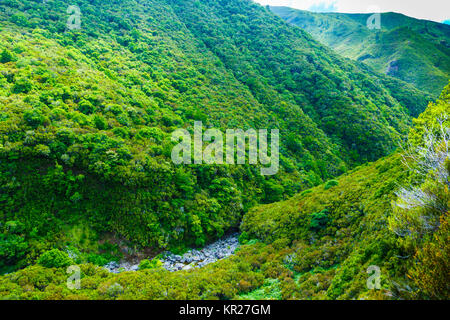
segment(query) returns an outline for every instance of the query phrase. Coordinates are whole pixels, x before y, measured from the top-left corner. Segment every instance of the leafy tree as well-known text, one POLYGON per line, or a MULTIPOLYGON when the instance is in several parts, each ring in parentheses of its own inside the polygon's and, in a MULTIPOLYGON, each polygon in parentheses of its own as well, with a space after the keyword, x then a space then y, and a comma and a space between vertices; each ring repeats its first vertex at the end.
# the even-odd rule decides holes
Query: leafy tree
POLYGON ((38 109, 32 109, 30 110, 26 110, 24 113, 24 119, 27 124, 33 128, 37 128, 38 127, 44 123, 45 118, 42 112, 38 109))
POLYGON ((1 52, 0 57, 0 63, 7 63, 13 61, 13 54, 9 51, 6 49, 5 49, 1 52))
POLYGON ((78 110, 84 114, 86 115, 90 115, 90 114, 94 113, 95 109, 94 105, 89 101, 87 100, 83 100, 79 103, 78 108, 78 110))
POLYGON ((12 92, 16 94, 24 93, 28 93, 32 90, 33 86, 32 82, 29 80, 25 78, 21 78, 16 81, 12 89, 12 92))
POLYGON ((448 267, 450 263, 450 235, 449 216, 447 215, 441 222, 440 227, 434 235, 432 240, 424 245, 424 247, 419 249, 415 257, 417 261, 410 271, 409 275, 414 281, 420 289, 418 297, 426 297, 432 299, 437 299, 448 300, 450 297, 450 276, 448 271, 448 267))
POLYGON ((340 183, 336 180, 331 180, 327 182, 326 182, 324 186, 324 189, 327 190, 338 185, 340 183))
POLYGON ((162 263, 158 258, 157 260, 156 258, 151 260, 147 259, 141 261, 138 268, 139 270, 158 269, 162 267, 162 263))
POLYGON ((326 208, 324 210, 318 213, 312 213, 310 216, 310 222, 309 226, 311 230, 318 231, 319 231, 325 228, 329 222, 330 221, 329 212, 326 208))
POLYGON ((67 253, 59 250, 60 249, 53 249, 43 253, 39 258, 37 262, 39 264, 45 267, 50 268, 55 268, 66 267, 72 265, 74 262, 69 257, 67 253))

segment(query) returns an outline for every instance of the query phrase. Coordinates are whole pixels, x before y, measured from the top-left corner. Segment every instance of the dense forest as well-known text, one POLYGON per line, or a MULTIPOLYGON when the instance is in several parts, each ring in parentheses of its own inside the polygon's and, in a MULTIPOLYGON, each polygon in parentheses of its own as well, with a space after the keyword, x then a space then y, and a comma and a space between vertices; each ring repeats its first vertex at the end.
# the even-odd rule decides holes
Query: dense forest
POLYGON ((345 57, 365 63, 380 72, 403 80, 437 97, 447 83, 450 76, 450 26, 436 22, 416 19, 396 13, 381 13, 378 18, 379 27, 373 21, 373 29, 369 29, 367 25, 372 14, 315 13, 283 7, 269 7, 272 11, 291 24, 300 27, 322 43, 329 46, 345 57))
POLYGON ((0 3, 0 270, 0 299, 380 299, 449 298, 448 247, 449 163, 448 156, 450 85, 435 101, 435 90, 419 89, 412 84, 377 71, 362 62, 345 59, 298 27, 291 26, 266 8, 247 0, 184 0, 60 1, 5 0, 0 3), (203 121, 205 128, 278 129, 280 133, 280 172, 273 176, 262 176, 257 165, 175 165, 171 160, 172 132, 181 127, 193 133, 194 121, 203 121), (180 254, 193 247, 201 247, 237 229, 240 233, 238 251, 230 257, 196 270, 169 272, 158 261, 166 250, 180 254), (113 274, 102 267, 109 262, 122 260, 124 242, 132 255, 145 256, 137 271, 113 274), (374 265, 381 269, 381 289, 373 290, 366 287, 367 267, 374 265), (81 289, 68 289, 66 267, 73 265, 81 267, 81 289), (81 27, 72 31, 67 26, 69 4, 80 7, 81 27))

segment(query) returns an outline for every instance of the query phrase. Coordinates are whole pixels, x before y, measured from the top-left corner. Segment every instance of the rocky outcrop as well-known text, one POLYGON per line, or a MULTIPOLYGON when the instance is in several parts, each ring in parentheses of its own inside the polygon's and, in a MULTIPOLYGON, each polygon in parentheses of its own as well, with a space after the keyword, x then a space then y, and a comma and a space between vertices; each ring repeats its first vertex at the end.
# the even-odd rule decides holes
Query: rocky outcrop
MULTIPOLYGON (((199 250, 197 249, 193 249, 187 252, 183 255, 176 255, 170 252, 164 253, 161 261, 165 269, 172 272, 182 270, 189 270, 195 268, 200 268, 209 264, 225 258, 231 256, 235 251, 239 245, 238 239, 239 235, 236 233, 210 244, 199 250)), ((118 263, 116 262, 111 262, 104 266, 107 270, 113 273, 119 273, 125 271, 138 271, 138 264, 134 264, 127 262, 118 263)))

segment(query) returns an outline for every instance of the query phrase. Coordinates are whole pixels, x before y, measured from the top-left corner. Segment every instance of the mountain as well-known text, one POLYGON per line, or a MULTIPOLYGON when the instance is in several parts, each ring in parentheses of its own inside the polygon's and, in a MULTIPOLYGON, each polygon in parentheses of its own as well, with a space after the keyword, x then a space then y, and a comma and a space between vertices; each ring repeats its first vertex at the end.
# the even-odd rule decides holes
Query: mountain
POLYGON ((136 243, 161 249, 170 246, 201 245, 238 225, 244 212, 256 204, 278 201, 344 172, 355 165, 384 156, 392 152, 409 129, 412 118, 421 113, 430 97, 401 81, 375 73, 363 65, 343 59, 299 29, 289 26, 265 8, 248 1, 111 1, 80 1, 81 30, 67 30, 67 4, 63 1, 40 2, 12 0, 1 4, 1 100, 0 144, 2 195, 0 206, 5 221, 22 221, 29 234, 36 228, 40 238, 65 239, 74 233, 93 239, 106 232, 113 232, 136 243), (171 133, 179 128, 192 129, 195 120, 203 120, 205 128, 279 129, 281 137, 281 172, 277 176, 263 178, 255 166, 175 166, 170 159, 172 147, 171 133))
MULTIPOLYGON (((291 235, 304 235, 304 231, 290 231, 282 238, 275 237, 292 221, 281 216, 279 222, 267 218, 267 226, 255 215, 270 205, 315 188, 331 190, 336 182, 332 179, 347 173, 343 191, 350 200, 368 190, 358 207, 368 201, 387 210, 387 203, 377 198, 393 200, 392 192, 395 178, 405 175, 397 157, 383 165, 383 158, 393 153, 410 132, 414 118, 423 112, 431 99, 430 95, 401 80, 377 72, 362 63, 343 58, 299 28, 288 25, 268 9, 248 0, 112 0, 80 0, 77 7, 60 0, 46 2, 6 0, 0 3, 0 271, 8 274, 0 278, 0 297, 53 299, 64 298, 204 298, 232 299, 242 294, 252 294, 266 284, 276 287, 277 296, 284 298, 294 297, 293 276, 300 276, 283 263, 292 252, 291 235), (277 129, 280 133, 280 172, 273 176, 261 176, 260 165, 175 165, 170 157, 173 149, 172 132, 182 128, 192 133, 195 121, 203 121, 203 129, 277 129), (192 278, 158 269, 157 259, 164 250, 183 252, 189 247, 200 247, 240 227, 242 222, 244 245, 236 256, 193 273, 192 278), (155 266, 139 273, 114 275, 99 267, 113 260, 143 258, 155 259, 155 266), (79 264, 90 285, 77 292, 60 291, 61 281, 67 281, 64 267, 74 263, 79 264), (353 172, 369 161, 380 161, 374 170, 353 172), (275 231, 271 239, 258 229, 266 228, 275 231), (352 197, 352 179, 361 186, 352 197), (377 189, 376 196, 372 195, 371 182, 377 189)), ((343 262, 352 245, 345 239, 345 250, 336 254, 343 257, 329 268, 343 262)), ((327 201, 344 200, 331 191, 322 196, 327 201)), ((343 221, 345 208, 356 210, 346 202, 338 215, 343 221)), ((329 297, 344 296, 338 292, 329 297)))
POLYGON ((430 21, 414 19, 397 13, 384 13, 380 14, 381 29, 368 29, 367 24, 370 14, 315 13, 283 7, 269 7, 272 11, 289 23, 297 26, 311 34, 314 38, 327 45, 346 57, 363 62, 380 72, 403 80, 416 86, 416 87, 431 93, 437 97, 440 93, 450 77, 450 26, 430 21))
MULTIPOLYGON (((79 290, 67 290, 66 260, 56 260, 62 265, 51 268, 38 264, 8 275, 0 276, 0 299, 96 299, 100 300, 123 299, 225 299, 340 299, 388 300, 393 299, 448 299, 448 265, 450 261, 448 201, 450 197, 448 189, 449 163, 433 160, 434 169, 420 178, 416 175, 417 163, 409 162, 410 171, 405 160, 413 155, 418 161, 422 156, 413 152, 408 155, 398 153, 361 166, 336 179, 305 191, 285 201, 255 207, 243 217, 241 245, 235 255, 202 268, 186 271, 170 272, 158 267, 117 274, 107 272, 104 268, 84 263, 79 265, 83 278, 79 290), (411 189, 415 181, 420 183, 419 190, 435 196, 431 202, 399 207, 407 209, 409 218, 418 218, 422 222, 429 222, 430 214, 435 215, 434 206, 439 205, 442 224, 428 236, 424 234, 418 245, 414 232, 407 236, 398 236, 390 227, 401 222, 403 215, 396 212, 392 203, 398 201, 397 191, 401 186, 411 189), (373 290, 369 285, 376 269, 380 275, 379 289, 373 290), (447 185, 431 171, 444 168, 447 173, 447 185)), ((448 119, 442 124, 449 136, 450 83, 437 102, 430 104, 426 111, 415 121, 415 126, 410 135, 410 143, 416 146, 425 145, 430 132, 437 133, 441 130, 438 119, 448 119)), ((448 152, 439 141, 426 150, 448 152)), ((8 237, 17 241, 17 226, 10 225, 8 237)), ((416 225, 405 221, 408 228, 416 225)))

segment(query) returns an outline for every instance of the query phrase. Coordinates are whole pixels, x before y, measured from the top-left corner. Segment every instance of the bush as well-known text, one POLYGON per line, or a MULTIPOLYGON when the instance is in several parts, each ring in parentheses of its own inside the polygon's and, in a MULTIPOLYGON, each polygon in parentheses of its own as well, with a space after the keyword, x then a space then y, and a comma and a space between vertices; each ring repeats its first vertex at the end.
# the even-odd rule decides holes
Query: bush
POLYGON ((48 268, 57 268, 66 267, 71 265, 74 264, 73 260, 69 258, 68 254, 64 252, 57 249, 53 249, 43 253, 39 258, 38 260, 38 264, 48 268))
POLYGON ((121 294, 124 292, 124 288, 118 283, 114 283, 114 284, 110 286, 107 290, 107 295, 111 298, 116 298, 121 294))
POLYGON ((5 49, 4 49, 1 54, 0 57, 0 62, 3 63, 7 63, 13 61, 13 56, 11 52, 5 49))
POLYGON ((14 85, 12 89, 12 92, 16 94, 25 93, 27 93, 31 91, 33 87, 32 83, 27 79, 18 79, 14 85))
POLYGON ((161 129, 154 127, 148 127, 140 129, 137 136, 142 139, 149 139, 156 143, 161 143, 164 137, 164 133, 161 129))
POLYGON ((16 263, 25 256, 29 246, 28 245, 24 238, 18 235, 12 234, 6 235, 0 233, 0 269, 7 265, 15 264, 16 263))
POLYGON ((25 227, 22 222, 16 221, 7 221, 5 225, 6 231, 11 234, 19 234, 23 232, 25 227))
POLYGON ((249 237, 248 233, 244 231, 239 237, 239 239, 238 239, 240 244, 245 244, 249 241, 249 237))
POLYGON ((160 260, 156 259, 150 260, 146 259, 141 261, 138 268, 139 270, 152 269, 157 269, 161 268, 163 264, 162 263, 160 260))
POLYGON ((87 259, 87 261, 91 263, 99 266, 103 266, 107 264, 109 261, 108 259, 101 255, 95 254, 90 254, 87 259))
POLYGON ((327 182, 326 182, 324 186, 324 189, 327 190, 333 187, 338 185, 340 183, 336 180, 331 180, 327 182))
POLYGON ((95 107, 92 104, 92 103, 86 100, 84 100, 80 102, 78 108, 79 111, 86 115, 90 115, 91 114, 95 111, 95 107))
POLYGON ((103 130, 107 129, 108 125, 104 117, 99 115, 95 115, 93 121, 94 119, 94 124, 97 129, 99 130, 103 130))
POLYGON ((270 180, 269 180, 267 181, 266 181, 264 186, 265 196, 264 202, 267 203, 271 203, 279 201, 283 199, 284 187, 270 180))
POLYGON ((309 226, 311 230, 318 231, 324 228, 325 228, 329 221, 330 220, 328 216, 329 213, 327 209, 326 209, 318 213, 312 213, 310 216, 311 220, 309 226))
POLYGON ((28 110, 24 112, 24 119, 27 124, 32 127, 35 128, 43 124, 45 119, 41 111, 36 109, 31 109, 33 110, 28 110))

